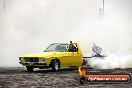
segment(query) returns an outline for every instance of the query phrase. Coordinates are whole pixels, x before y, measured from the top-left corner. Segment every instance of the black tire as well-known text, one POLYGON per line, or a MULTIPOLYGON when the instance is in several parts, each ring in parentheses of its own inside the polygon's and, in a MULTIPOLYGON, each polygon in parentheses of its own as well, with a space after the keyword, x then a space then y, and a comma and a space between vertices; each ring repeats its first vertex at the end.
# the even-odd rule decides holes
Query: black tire
POLYGON ((87 80, 86 79, 86 78, 82 76, 79 81, 81 85, 85 84, 87 80))
POLYGON ((59 71, 59 66, 60 68, 59 63, 60 65, 59 61, 55 60, 53 60, 52 63, 52 71, 55 72, 59 71))
POLYGON ((31 67, 26 67, 28 72, 33 72, 33 69, 35 68, 31 67))
POLYGON ((87 64, 86 60, 83 59, 82 66, 86 65, 87 64))

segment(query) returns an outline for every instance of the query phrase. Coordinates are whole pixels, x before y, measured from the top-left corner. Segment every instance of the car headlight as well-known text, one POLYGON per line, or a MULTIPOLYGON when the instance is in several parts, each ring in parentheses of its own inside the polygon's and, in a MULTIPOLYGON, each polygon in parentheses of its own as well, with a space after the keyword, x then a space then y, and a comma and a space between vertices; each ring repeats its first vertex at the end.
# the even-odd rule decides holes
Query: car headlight
POLYGON ((18 57, 20 58, 18 59, 22 61, 24 59, 22 57, 18 57))
POLYGON ((45 60, 45 58, 41 58, 41 61, 44 62, 45 60))

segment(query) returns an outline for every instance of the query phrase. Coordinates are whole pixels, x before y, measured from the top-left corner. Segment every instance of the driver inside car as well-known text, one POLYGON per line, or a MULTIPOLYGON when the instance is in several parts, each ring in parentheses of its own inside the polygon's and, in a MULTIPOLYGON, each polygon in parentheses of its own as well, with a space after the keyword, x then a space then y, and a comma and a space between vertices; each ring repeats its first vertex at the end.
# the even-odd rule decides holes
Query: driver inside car
POLYGON ((76 52, 77 50, 76 46, 71 42, 73 41, 70 41, 70 43, 68 47, 68 52, 76 52))

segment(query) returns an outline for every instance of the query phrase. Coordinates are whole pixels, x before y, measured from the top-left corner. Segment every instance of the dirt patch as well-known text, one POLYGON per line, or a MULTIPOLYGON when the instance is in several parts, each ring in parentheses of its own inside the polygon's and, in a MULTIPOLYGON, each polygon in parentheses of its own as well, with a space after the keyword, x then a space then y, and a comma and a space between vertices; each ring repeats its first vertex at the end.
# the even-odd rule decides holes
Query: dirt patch
MULTIPOLYGON (((78 72, 74 69, 64 69, 59 72, 53 72, 49 69, 45 70, 40 70, 36 69, 34 72, 30 72, 30 73, 26 71, 26 69, 22 67, 11 67, 13 68, 9 67, 11 68, 0 68, 0 88, 28 88, 26 87, 31 88, 64 88, 68 87, 69 88, 74 88, 72 87, 77 88, 106 88, 104 87, 111 88, 131 88, 132 86, 132 82, 127 84, 100 84, 102 83, 80 85, 77 80, 77 78, 78 72)), ((132 75, 132 70, 130 69, 127 69, 125 70, 124 71, 132 75)))

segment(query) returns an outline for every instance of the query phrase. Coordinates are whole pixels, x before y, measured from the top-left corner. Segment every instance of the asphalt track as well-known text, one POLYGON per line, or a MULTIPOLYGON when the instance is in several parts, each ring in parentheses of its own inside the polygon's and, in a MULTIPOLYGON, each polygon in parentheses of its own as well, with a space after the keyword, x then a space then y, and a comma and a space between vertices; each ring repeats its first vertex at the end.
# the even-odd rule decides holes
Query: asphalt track
MULTIPOLYGON (((43 70, 35 69, 35 71, 33 72, 28 72, 27 73, 26 68, 22 67, 5 67, 7 68, 0 67, 0 88, 132 88, 132 81, 129 83, 122 84, 120 83, 115 84, 109 83, 91 83, 89 84, 87 83, 83 85, 80 85, 77 78, 78 74, 77 70, 74 68, 75 69, 68 68, 62 69, 58 72, 52 72, 51 69, 47 69, 43 70)), ((128 73, 132 76, 132 69, 125 69, 121 71, 128 73)), ((117 70, 116 68, 115 71, 119 72, 118 68, 117 70)))

